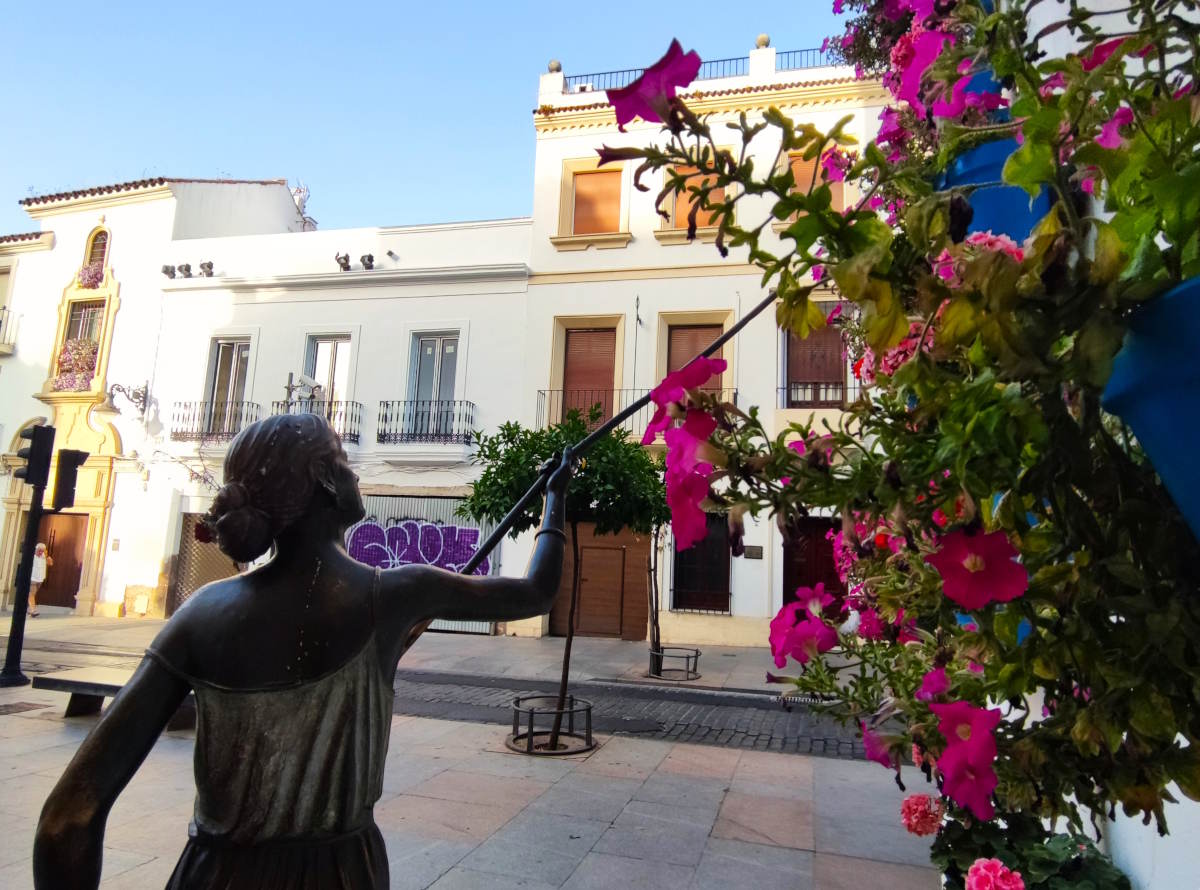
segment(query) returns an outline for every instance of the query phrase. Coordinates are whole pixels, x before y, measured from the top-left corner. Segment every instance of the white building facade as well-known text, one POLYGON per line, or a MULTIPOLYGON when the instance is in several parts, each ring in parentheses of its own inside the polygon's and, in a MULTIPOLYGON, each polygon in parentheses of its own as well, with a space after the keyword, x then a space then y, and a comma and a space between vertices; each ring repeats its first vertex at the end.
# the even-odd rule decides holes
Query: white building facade
MULTIPOLYGON (((201 582, 232 573, 236 567, 192 535, 196 520, 210 505, 227 443, 247 422, 280 411, 317 410, 331 419, 359 475, 370 517, 347 542, 354 556, 383 566, 415 561, 459 567, 489 530, 453 514, 478 470, 470 463, 470 434, 513 419, 527 425, 557 422, 566 410, 598 403, 608 415, 632 402, 762 300, 761 276, 737 249, 722 259, 704 225, 689 243, 683 207, 663 221, 649 192, 634 190, 632 166, 595 168, 599 146, 643 145, 660 137, 657 125, 638 123, 619 133, 603 88, 620 86, 628 71, 568 77, 554 63, 539 83, 531 218, 422 226, 317 231, 284 183, 153 180, 30 199, 23 203, 42 231, 0 238, 0 295, 4 308, 0 350, 0 442, 11 470, 19 430, 42 417, 58 429, 56 447, 88 450, 75 509, 42 527, 79 577, 61 576, 46 602, 106 616, 170 615, 201 582), (95 343, 92 357, 75 342, 95 343)), ((832 576, 823 524, 817 519, 803 541, 785 541, 772 523, 747 528, 748 557, 730 560, 719 516, 708 541, 677 556, 668 538, 661 560, 663 641, 763 646, 768 622, 796 586, 832 576)), ((828 65, 816 49, 783 54, 764 44, 743 58, 708 62, 686 96, 691 107, 722 122, 776 107, 823 130, 852 114, 849 131, 865 142, 874 134, 885 96, 880 86, 828 65)), ((770 424, 837 410, 853 392, 838 344, 789 342, 766 311, 724 349, 729 368, 718 386, 741 406, 759 405, 770 424)), ((595 591, 583 590, 580 631, 643 640, 647 623, 645 562, 650 542, 630 536, 588 539, 583 558, 595 591)), ((11 475, 3 482, 0 596, 9 597, 29 490, 11 475)), ((528 536, 505 541, 483 570, 521 573, 532 543, 528 536)), ((501 631, 533 635, 562 631, 558 609, 548 618, 511 623, 501 631)), ((766 139, 754 148, 756 164, 770 165, 779 147, 766 139)), ((769 212, 747 200, 739 210, 749 221, 769 212)), ((628 425, 640 436, 648 411, 628 425)))

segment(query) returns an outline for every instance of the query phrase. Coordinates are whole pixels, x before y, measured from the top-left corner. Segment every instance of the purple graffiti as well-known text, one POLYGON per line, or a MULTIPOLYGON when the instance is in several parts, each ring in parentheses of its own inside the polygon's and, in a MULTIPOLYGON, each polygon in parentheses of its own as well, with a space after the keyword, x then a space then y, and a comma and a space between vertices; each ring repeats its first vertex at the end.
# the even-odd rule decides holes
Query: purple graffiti
MULTIPOLYGON (((478 528, 444 525, 414 520, 406 520, 384 527, 372 518, 356 523, 346 534, 346 546, 351 557, 366 564, 387 569, 408 564, 432 565, 456 572, 462 569, 478 549, 481 532, 478 528)), ((485 576, 490 571, 490 560, 485 559, 474 573, 485 576)))

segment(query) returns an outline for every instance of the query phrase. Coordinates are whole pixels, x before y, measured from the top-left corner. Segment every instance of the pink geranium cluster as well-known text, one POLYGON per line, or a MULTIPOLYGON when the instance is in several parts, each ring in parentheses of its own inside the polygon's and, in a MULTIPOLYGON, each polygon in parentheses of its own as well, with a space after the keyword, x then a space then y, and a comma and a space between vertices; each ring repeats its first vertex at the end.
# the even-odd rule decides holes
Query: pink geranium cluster
POLYGON ((707 517, 700 505, 708 495, 708 480, 713 470, 712 464, 702 459, 707 441, 716 427, 715 419, 699 409, 687 406, 688 392, 704 385, 713 375, 722 373, 726 367, 725 360, 701 357, 694 360, 680 370, 668 374, 649 394, 657 408, 641 440, 644 445, 652 444, 658 433, 662 431, 667 448, 666 492, 676 546, 685 550, 707 535, 707 517), (682 425, 673 426, 674 419, 683 416, 682 425))
POLYGON ((856 378, 866 385, 875 384, 877 374, 891 376, 918 352, 918 341, 922 340, 922 330, 924 330, 922 350, 927 353, 932 349, 936 332, 931 324, 927 329, 923 322, 913 322, 910 326, 910 334, 878 358, 869 347, 865 348, 862 356, 852 364, 852 371, 856 378))
POLYGON ((104 274, 102 261, 96 261, 84 265, 80 269, 77 277, 80 288, 93 289, 98 288, 103 281, 104 274))
POLYGON ((939 719, 938 729, 946 740, 947 746, 937 761, 937 767, 943 778, 943 791, 960 806, 968 810, 979 820, 988 821, 995 815, 991 797, 998 781, 993 766, 997 753, 997 747, 993 733, 1001 718, 1001 710, 980 708, 963 701, 943 704, 931 704, 930 709, 939 719))
POLYGON ((901 805, 901 815, 904 826, 911 833, 918 836, 927 836, 935 834, 940 827, 945 810, 942 800, 926 794, 912 794, 905 798, 901 805))
POLYGON ((959 264, 964 259, 987 252, 1004 254, 1018 264, 1024 262, 1025 252, 1023 247, 1004 234, 995 234, 990 231, 970 233, 961 244, 952 250, 947 247, 933 262, 933 272, 952 289, 960 288, 962 284, 959 264))
POLYGON ((834 598, 825 592, 823 584, 819 583, 813 588, 799 588, 796 592, 797 601, 784 605, 771 622, 769 633, 769 643, 777 667, 784 667, 789 655, 802 665, 821 654, 833 648, 837 643, 837 633, 822 617, 824 609, 834 602, 834 598))
POLYGON ((975 861, 968 871, 966 878, 966 890, 1026 890, 1021 873, 1009 869, 998 859, 984 859, 980 858, 975 861))

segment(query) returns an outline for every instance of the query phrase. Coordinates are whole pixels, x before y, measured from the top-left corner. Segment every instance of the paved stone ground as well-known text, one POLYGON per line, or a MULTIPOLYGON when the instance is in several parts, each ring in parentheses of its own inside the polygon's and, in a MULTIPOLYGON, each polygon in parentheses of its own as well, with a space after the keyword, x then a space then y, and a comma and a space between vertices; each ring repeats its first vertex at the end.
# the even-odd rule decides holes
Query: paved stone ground
MULTIPOLYGON (((594 730, 601 732, 744 749, 863 758, 863 748, 853 731, 798 704, 785 712, 774 695, 718 692, 695 689, 597 681, 571 683, 572 693, 593 703, 594 730)), ((453 674, 401 670, 397 672, 395 713, 507 725, 511 724, 513 698, 518 695, 546 694, 557 691, 557 684, 453 674)))
MULTIPOLYGON (((530 758, 504 749, 504 727, 400 715, 394 717, 383 795, 374 811, 389 851, 392 887, 401 890, 612 890, 724 890, 765 887, 781 890, 934 890, 939 882, 928 864, 928 843, 904 832, 898 815, 902 794, 879 766, 865 762, 604 735, 596 752, 567 759, 530 758)), ((24 687, 0 690, 0 888, 30 890, 30 854, 34 827, 41 804, 95 719, 60 717, 65 696, 24 687)), ((117 803, 108 819, 102 887, 108 890, 163 887, 184 844, 192 802, 192 733, 165 733, 117 803)))

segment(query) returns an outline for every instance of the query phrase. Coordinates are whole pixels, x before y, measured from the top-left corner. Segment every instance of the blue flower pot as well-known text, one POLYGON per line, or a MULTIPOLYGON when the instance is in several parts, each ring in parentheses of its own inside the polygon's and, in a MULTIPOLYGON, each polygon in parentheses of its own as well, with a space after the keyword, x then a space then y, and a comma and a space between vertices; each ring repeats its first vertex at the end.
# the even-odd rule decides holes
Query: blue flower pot
POLYGON ((1200 539, 1200 464, 1194 451, 1200 438, 1200 369, 1195 360, 1196 343, 1200 337, 1200 278, 1189 279, 1151 301, 1134 313, 1122 348, 1114 360, 1112 373, 1101 399, 1105 409, 1121 417, 1134 432, 1158 474, 1196 536, 1200 539))
MULTIPOLYGON (((1031 204, 1028 193, 1017 186, 996 185, 975 190, 967 199, 974 212, 970 228, 970 232, 985 231, 1007 235, 1019 244, 1031 233, 1035 224, 1049 212, 1053 204, 1049 190, 1043 189, 1031 204)), ((1006 139, 983 144, 961 155, 953 161, 941 177, 940 188, 947 189, 954 187, 1001 181, 1003 168, 1008 158, 1019 147, 1015 139, 1006 139)), ((976 77, 990 76, 982 73, 976 77)))

